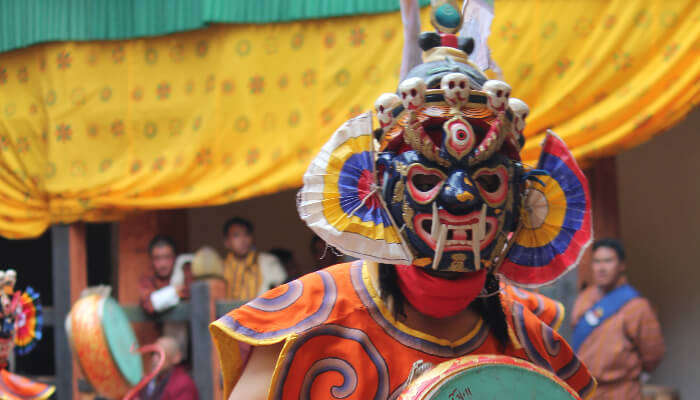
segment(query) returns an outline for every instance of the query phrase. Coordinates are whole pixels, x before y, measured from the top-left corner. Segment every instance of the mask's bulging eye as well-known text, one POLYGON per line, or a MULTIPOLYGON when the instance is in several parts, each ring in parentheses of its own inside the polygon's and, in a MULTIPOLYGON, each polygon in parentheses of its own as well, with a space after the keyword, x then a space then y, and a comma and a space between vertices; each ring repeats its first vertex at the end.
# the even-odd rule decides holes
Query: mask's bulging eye
POLYGON ((407 175, 407 188, 410 195, 413 200, 420 204, 426 204, 433 200, 439 194, 446 177, 444 173, 437 169, 426 167, 420 164, 413 164, 409 169, 407 175))
POLYGON ((473 149, 475 135, 472 127, 468 122, 460 118, 455 118, 445 122, 444 127, 443 127, 447 134, 445 146, 448 152, 454 157, 458 159, 461 159, 469 153, 473 149))

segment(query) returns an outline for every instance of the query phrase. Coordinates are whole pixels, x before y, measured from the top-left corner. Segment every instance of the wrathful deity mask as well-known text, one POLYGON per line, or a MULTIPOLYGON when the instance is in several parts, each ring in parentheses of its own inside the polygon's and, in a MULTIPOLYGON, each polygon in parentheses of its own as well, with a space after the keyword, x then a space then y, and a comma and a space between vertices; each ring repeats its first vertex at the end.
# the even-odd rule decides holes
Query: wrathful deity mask
POLYGON ((473 272, 485 269, 525 286, 537 286, 550 282, 575 265, 591 237, 590 204, 586 180, 563 142, 551 132, 547 134, 538 166, 525 166, 519 157, 529 108, 523 101, 511 97, 511 87, 503 81, 489 79, 467 58, 474 41, 439 30, 421 34, 419 42, 424 51, 424 62, 412 69, 394 93, 381 94, 375 103, 375 114, 379 129, 373 130, 372 114, 367 113, 346 122, 323 148, 305 174, 298 206, 302 219, 329 244, 352 256, 388 263, 411 265, 436 271, 473 272))
MULTIPOLYGON (((399 86, 399 94, 402 101, 395 106, 396 122, 382 137, 382 149, 377 158, 377 171, 384 201, 416 258, 412 264, 437 270, 460 271, 477 271, 492 264, 495 258, 503 249, 509 234, 517 228, 518 211, 521 200, 523 168, 517 157, 520 137, 514 136, 511 112, 491 110, 488 105, 489 94, 479 90, 480 84, 459 71, 470 67, 466 65, 457 67, 454 62, 434 62, 427 71, 440 71, 424 77, 417 77, 415 72, 399 86), (433 87, 427 86, 426 81, 432 82, 433 87)), ((477 76, 481 73, 473 69, 470 75, 477 76)))

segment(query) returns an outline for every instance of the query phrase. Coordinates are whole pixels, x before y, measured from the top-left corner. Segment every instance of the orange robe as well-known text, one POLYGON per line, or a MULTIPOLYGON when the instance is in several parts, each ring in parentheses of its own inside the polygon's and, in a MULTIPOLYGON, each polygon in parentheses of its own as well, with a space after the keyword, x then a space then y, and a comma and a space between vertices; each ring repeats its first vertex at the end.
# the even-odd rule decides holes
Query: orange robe
POLYGON ((308 275, 272 290, 214 322, 210 328, 218 349, 224 376, 224 390, 227 397, 241 374, 244 363, 239 342, 257 346, 286 342, 276 365, 269 393, 271 399, 332 398, 393 400, 402 390, 415 362, 421 360, 435 364, 469 354, 503 354, 531 361, 556 374, 584 398, 588 397, 595 388, 595 381, 573 353, 567 343, 545 323, 504 291, 501 298, 507 321, 510 339, 505 349, 491 333, 488 325, 481 321, 465 337, 453 342, 416 331, 395 320, 391 312, 379 296, 370 276, 369 263, 357 262, 337 265, 308 275))
POLYGON ((14 374, 6 370, 2 369, 0 372, 0 399, 9 400, 41 400, 48 399, 54 393, 55 389, 54 385, 49 385, 33 381, 19 375, 14 374))

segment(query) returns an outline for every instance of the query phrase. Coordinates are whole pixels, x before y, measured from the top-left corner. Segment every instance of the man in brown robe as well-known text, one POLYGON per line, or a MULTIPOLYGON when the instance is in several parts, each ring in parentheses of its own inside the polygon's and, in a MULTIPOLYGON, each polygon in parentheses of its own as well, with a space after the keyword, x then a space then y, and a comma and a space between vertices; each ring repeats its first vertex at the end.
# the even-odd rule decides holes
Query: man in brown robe
POLYGON ((641 399, 641 388, 640 377, 643 372, 651 372, 659 365, 665 351, 665 347, 659 322, 648 300, 637 295, 629 296, 617 311, 606 317, 600 302, 604 298, 617 289, 627 286, 633 293, 637 293, 628 285, 625 273, 625 255, 623 246, 616 239, 602 239, 594 243, 592 264, 593 274, 593 285, 582 292, 577 299, 572 313, 572 323, 576 326, 584 320, 588 321, 594 328, 581 343, 578 352, 579 357, 587 366, 599 383, 593 399, 641 399))

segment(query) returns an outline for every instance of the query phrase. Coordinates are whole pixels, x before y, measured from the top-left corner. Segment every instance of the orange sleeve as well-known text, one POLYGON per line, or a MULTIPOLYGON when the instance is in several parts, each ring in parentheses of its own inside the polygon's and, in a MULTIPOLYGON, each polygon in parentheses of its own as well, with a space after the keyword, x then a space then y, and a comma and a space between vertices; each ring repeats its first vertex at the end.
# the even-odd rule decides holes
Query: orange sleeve
POLYGON ((565 312, 564 306, 559 302, 537 293, 514 287, 513 285, 502 283, 501 287, 509 297, 520 303, 546 324, 556 331, 558 331, 564 318, 565 312))
MULTIPOLYGON (((224 378, 224 393, 228 396, 241 375, 245 364, 245 357, 242 351, 246 345, 259 346, 283 342, 296 334, 321 324, 327 321, 336 303, 337 297, 336 281, 329 270, 318 271, 272 289, 248 303, 228 313, 210 325, 210 331, 218 352, 224 378)), ((342 264, 331 268, 342 267, 342 264)))
POLYGON ((547 324, 539 318, 524 305, 515 298, 510 298, 506 295, 501 297, 511 339, 514 343, 511 355, 528 360, 554 373, 576 391, 582 399, 589 399, 595 390, 597 383, 585 365, 580 361, 567 342, 547 324))

